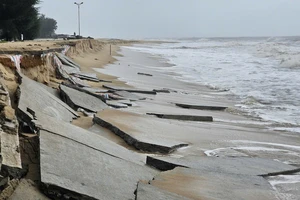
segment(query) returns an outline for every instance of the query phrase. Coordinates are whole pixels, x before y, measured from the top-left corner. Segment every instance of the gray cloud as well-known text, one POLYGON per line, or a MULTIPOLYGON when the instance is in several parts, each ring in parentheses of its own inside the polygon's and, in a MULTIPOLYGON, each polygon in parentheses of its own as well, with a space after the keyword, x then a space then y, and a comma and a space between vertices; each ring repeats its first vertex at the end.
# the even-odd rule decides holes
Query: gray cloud
MULTIPOLYGON (((286 0, 83 0, 82 11, 82 34, 97 37, 136 38, 196 37, 231 36, 277 36, 300 35, 300 28, 299 24, 300 12, 300 1, 286 0)), ((62 33, 72 33, 77 30, 77 8, 72 0, 44 0, 40 5, 41 12, 57 20, 59 28, 57 32, 62 33)))

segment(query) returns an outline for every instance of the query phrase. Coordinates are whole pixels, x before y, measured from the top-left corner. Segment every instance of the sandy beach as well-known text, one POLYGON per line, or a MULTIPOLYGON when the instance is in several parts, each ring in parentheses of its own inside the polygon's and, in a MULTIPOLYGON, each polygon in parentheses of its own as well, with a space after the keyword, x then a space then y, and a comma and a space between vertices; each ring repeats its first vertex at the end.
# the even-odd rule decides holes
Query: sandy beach
MULTIPOLYGON (((177 73, 170 73, 162 69, 172 66, 161 58, 145 53, 134 51, 128 47, 147 42, 143 41, 99 40, 95 41, 83 40, 73 42, 66 54, 52 53, 64 64, 60 66, 54 65, 51 55, 43 66, 35 66, 29 69, 21 67, 21 72, 14 74, 16 70, 0 64, 4 84, 8 91, 20 125, 20 139, 30 142, 34 141, 39 143, 33 151, 39 159, 33 163, 28 158, 23 160, 29 165, 30 176, 25 176, 26 180, 34 178, 35 183, 34 188, 39 188, 48 198, 57 199, 59 195, 76 199, 245 199, 295 199, 299 198, 300 135, 290 132, 269 131, 266 124, 252 117, 242 115, 236 110, 234 101, 222 92, 197 83, 182 81, 177 73), (66 73, 70 68, 76 72, 66 73), (67 73, 68 78, 60 78, 67 73), (18 77, 22 79, 21 83, 17 82, 18 77)), ((61 48, 69 43, 61 42, 33 42, 0 44, 0 50, 13 49, 17 51, 27 47, 34 51, 40 43, 41 50, 61 48)), ((21 152, 22 158, 29 153, 26 147, 21 152)))

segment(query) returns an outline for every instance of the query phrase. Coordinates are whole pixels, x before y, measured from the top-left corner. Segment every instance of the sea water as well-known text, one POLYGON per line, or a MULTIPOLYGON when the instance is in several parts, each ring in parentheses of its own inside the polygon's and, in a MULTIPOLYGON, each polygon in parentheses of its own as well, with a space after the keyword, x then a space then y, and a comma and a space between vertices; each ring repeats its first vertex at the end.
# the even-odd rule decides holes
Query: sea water
POLYGON ((190 81, 204 84, 213 89, 223 91, 224 94, 233 96, 236 102, 236 108, 260 120, 270 122, 272 129, 291 131, 300 133, 300 37, 275 37, 273 38, 197 38, 173 40, 174 43, 151 44, 134 46, 129 48, 136 51, 148 53, 154 56, 159 56, 167 60, 173 66, 164 68, 163 71, 175 72, 182 81, 190 81))

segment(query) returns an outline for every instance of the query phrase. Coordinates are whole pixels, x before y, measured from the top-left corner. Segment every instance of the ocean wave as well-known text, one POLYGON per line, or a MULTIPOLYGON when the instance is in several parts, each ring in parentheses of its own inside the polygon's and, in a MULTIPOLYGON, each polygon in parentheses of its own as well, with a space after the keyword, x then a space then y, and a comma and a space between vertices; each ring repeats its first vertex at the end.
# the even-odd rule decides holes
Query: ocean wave
POLYGON ((296 68, 300 67, 300 55, 297 55, 297 56, 285 58, 282 59, 280 63, 280 66, 288 68, 296 68))

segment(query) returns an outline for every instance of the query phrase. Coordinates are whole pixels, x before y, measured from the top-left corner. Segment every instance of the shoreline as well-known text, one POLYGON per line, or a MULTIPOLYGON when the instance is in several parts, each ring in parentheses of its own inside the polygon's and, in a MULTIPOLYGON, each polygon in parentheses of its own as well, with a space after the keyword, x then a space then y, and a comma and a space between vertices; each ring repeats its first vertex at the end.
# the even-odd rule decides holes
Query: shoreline
MULTIPOLYGON (((96 199, 104 193, 110 199, 119 199, 125 195, 127 199, 138 199, 146 190, 138 189, 146 187, 162 199, 168 199, 166 195, 177 196, 181 198, 201 199, 211 197, 220 198, 219 194, 226 195, 226 199, 251 199, 258 197, 264 199, 273 199, 278 195, 297 195, 298 190, 290 191, 288 186, 294 186, 300 182, 297 178, 300 170, 300 138, 298 134, 285 133, 267 130, 264 124, 253 124, 251 119, 224 111, 225 107, 232 108, 235 104, 220 92, 211 89, 204 85, 179 81, 163 71, 163 67, 169 67, 158 59, 148 54, 133 51, 122 46, 134 44, 134 42, 103 41, 93 47, 91 43, 80 41, 66 54, 80 66, 80 73, 95 74, 100 81, 88 81, 83 78, 83 82, 91 87, 79 87, 75 84, 69 87, 70 83, 62 83, 58 79, 55 87, 43 86, 21 74, 23 81, 20 85, 19 104, 15 107, 33 120, 23 118, 30 128, 32 122, 37 127, 37 133, 21 133, 23 137, 28 135, 40 141, 38 148, 40 161, 37 167, 43 183, 57 187, 53 194, 51 187, 43 188, 45 194, 62 195, 67 189, 76 197, 83 195, 96 199), (296 182, 272 187, 269 185, 281 179, 286 174, 296 178, 296 182), (124 188, 123 193, 113 192, 120 187, 124 188), (110 53, 110 44, 113 44, 112 55, 110 53), (100 190, 89 190, 95 186, 100 190), (240 191, 229 193, 225 191, 240 191), (145 186, 141 180, 145 180, 145 186), (215 193, 216 188, 219 192, 215 193)), ((30 69, 34 80, 34 70, 41 70, 37 67, 30 69)))

